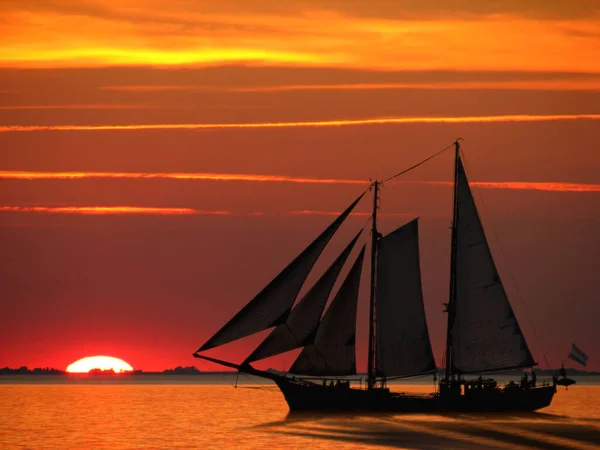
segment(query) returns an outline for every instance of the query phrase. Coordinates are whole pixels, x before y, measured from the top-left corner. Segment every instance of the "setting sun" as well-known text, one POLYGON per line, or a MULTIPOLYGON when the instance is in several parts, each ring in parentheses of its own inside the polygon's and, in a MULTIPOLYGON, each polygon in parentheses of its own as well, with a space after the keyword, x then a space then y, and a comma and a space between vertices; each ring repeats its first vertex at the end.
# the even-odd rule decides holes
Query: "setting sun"
POLYGON ((91 356, 80 359, 69 365, 66 369, 67 372, 72 373, 87 373, 92 370, 96 369, 106 371, 112 370, 116 373, 131 371, 133 371, 133 367, 123 360, 114 357, 106 356, 91 356))

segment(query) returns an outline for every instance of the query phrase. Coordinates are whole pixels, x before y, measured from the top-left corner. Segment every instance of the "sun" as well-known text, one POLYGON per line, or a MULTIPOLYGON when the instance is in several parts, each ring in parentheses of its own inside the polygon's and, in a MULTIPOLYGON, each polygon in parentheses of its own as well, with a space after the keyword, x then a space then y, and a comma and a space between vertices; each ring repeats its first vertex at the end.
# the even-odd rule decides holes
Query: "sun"
POLYGON ((85 357, 74 362, 67 367, 66 371, 70 373, 87 373, 93 369, 106 370, 111 370, 117 373, 133 371, 133 367, 123 360, 114 357, 106 356, 92 356, 88 357, 85 357))

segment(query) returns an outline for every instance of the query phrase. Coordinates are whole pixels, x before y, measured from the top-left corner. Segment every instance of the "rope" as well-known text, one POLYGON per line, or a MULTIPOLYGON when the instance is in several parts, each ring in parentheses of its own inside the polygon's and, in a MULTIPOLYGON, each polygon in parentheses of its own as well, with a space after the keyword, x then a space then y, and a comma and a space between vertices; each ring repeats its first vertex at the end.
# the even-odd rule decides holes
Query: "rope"
MULTIPOLYGON (((257 385, 258 383, 258 387, 262 389, 266 389, 269 390, 269 387, 259 382, 256 382, 253 378, 252 379, 250 375, 243 372, 239 372, 238 370, 238 377, 240 373, 244 376, 250 380, 255 382, 257 385)), ((236 379, 236 386, 235 386, 237 389, 237 376, 236 379)))
POLYGON ((437 368, 435 372, 431 372, 419 374, 410 375, 406 376, 398 376, 386 377, 387 381, 399 379, 411 379, 428 377, 432 375, 436 376, 437 368))
MULTIPOLYGON (((505 265, 511 281, 515 288, 519 299, 528 321, 529 325, 533 332, 536 341, 540 342, 543 357, 547 367, 549 370, 551 368, 546 356, 545 348, 543 342, 545 341, 539 339, 537 331, 522 295, 517 282, 512 272, 507 264, 505 265)), ((495 239, 497 245, 500 250, 501 256, 505 264, 507 260, 506 254, 501 244, 497 234, 491 222, 489 220, 487 223, 495 239)), ((489 217, 483 198, 479 190, 477 190, 477 196, 479 200, 479 203, 487 216, 489 217)), ((462 153, 465 167, 470 172, 468 161, 464 151, 462 153)))
POLYGON ((410 171, 416 168, 430 160, 446 151, 451 148, 455 146, 455 143, 453 143, 448 146, 434 154, 430 156, 418 163, 382 181, 381 184, 385 183, 410 171))

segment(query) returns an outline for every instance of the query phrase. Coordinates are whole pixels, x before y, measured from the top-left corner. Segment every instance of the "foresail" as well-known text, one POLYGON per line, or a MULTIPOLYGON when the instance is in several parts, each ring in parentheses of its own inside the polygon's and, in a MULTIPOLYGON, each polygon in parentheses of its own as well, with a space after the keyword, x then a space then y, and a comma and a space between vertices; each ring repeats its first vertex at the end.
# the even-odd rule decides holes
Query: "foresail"
POLYGON ((197 351, 199 352, 222 345, 278 325, 286 322, 292 306, 302 286, 320 254, 340 226, 363 196, 364 192, 323 232, 273 280, 223 327, 197 351))
POLYGON ((423 301, 419 254, 418 218, 380 239, 377 252, 376 339, 376 376, 401 377, 435 372, 436 368, 428 331, 423 301))
POLYGON ((351 241, 328 269, 306 294, 293 308, 285 323, 277 326, 246 360, 244 364, 274 356, 312 343, 324 309, 335 282, 340 272, 361 234, 362 229, 351 241))
POLYGON ((359 288, 365 249, 364 245, 361 251, 320 323, 313 344, 306 345, 290 369, 291 373, 303 375, 324 376, 339 376, 356 374, 355 346, 356 318, 359 288))
POLYGON ((451 332, 452 340, 452 351, 451 360, 454 373, 470 373, 535 366, 534 361, 508 299, 494 263, 461 160, 458 158, 457 218, 456 231, 457 235, 456 284, 453 324, 451 332))

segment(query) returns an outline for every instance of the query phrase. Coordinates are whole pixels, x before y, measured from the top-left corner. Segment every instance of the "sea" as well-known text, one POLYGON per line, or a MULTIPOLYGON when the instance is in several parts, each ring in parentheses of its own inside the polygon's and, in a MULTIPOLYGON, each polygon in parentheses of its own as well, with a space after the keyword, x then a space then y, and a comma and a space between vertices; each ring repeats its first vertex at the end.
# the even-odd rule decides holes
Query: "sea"
MULTIPOLYGON (((290 413, 276 385, 256 379, 228 374, 216 376, 146 376, 142 377, 96 376, 83 377, 47 376, 0 376, 0 449, 349 449, 473 449, 492 448, 516 450, 521 449, 600 449, 600 377, 580 377, 578 384, 568 388, 560 387, 551 406, 538 412, 525 414, 342 414, 290 413)), ((434 392, 434 383, 421 381, 391 385, 393 390, 409 392, 434 392)))

